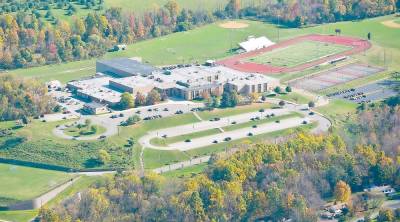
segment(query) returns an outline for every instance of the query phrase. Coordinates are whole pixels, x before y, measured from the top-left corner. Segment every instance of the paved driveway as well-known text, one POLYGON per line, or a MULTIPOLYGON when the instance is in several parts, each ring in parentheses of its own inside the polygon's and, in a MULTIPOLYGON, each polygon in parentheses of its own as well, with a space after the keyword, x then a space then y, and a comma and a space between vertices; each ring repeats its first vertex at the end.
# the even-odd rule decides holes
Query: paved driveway
POLYGON ((80 123, 84 123, 86 119, 91 120, 92 124, 99 125, 106 128, 106 132, 100 135, 75 138, 64 134, 65 125, 61 125, 53 130, 53 134, 63 139, 86 140, 84 141, 97 139, 101 136, 109 137, 118 134, 118 127, 122 122, 127 120, 130 116, 135 115, 139 115, 142 119, 153 116, 160 115, 163 117, 174 116, 177 111, 181 111, 185 113, 191 112, 191 109, 195 108, 199 108, 204 106, 203 104, 186 101, 171 101, 159 104, 151 106, 135 108, 133 109, 106 114, 100 115, 80 115, 76 121, 80 123), (123 117, 118 116, 122 113, 123 117), (116 118, 111 118, 112 116, 116 116, 116 118))
MULTIPOLYGON (((238 140, 248 137, 250 132, 253 136, 296 127, 302 125, 304 121, 309 122, 316 122, 318 123, 317 127, 313 129, 312 133, 317 133, 326 132, 331 125, 330 121, 321 115, 319 114, 309 115, 309 111, 306 105, 286 104, 284 108, 280 109, 268 109, 263 112, 253 112, 222 118, 218 121, 202 121, 202 122, 175 127, 148 132, 146 135, 139 139, 139 142, 143 147, 161 150, 176 150, 185 151, 224 142, 228 138, 231 140, 238 140), (262 119, 268 114, 274 113, 277 117, 292 112, 297 112, 303 114, 305 118, 296 117, 283 120, 279 123, 267 123, 258 125, 257 128, 248 127, 226 132, 221 131, 221 133, 216 134, 193 139, 189 142, 182 141, 164 146, 158 146, 150 143, 153 138, 162 138, 163 136, 174 137, 216 128, 222 128, 231 125, 234 120, 237 124, 249 122, 251 118, 258 117, 262 119)), ((280 101, 273 100, 268 102, 275 103, 280 101)))

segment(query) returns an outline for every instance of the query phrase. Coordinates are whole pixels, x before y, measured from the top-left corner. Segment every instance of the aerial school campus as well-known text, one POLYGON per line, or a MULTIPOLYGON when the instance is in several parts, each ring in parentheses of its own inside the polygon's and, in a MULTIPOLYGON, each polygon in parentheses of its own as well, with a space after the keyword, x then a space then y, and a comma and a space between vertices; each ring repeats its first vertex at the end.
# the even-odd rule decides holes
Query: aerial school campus
POLYGON ((13 129, 15 133, 14 143, 6 145, 14 149, 0 149, 3 162, 2 178, 11 178, 0 185, 0 206, 11 210, 20 209, 27 210, 28 217, 36 213, 33 209, 73 193, 93 181, 94 170, 102 172, 131 169, 153 171, 171 176, 188 175, 201 171, 212 154, 233 150, 250 141, 268 140, 274 142, 296 130, 323 133, 353 114, 359 104, 382 100, 396 94, 392 87, 391 75, 400 68, 395 60, 400 58, 400 43, 395 38, 400 35, 400 29, 384 25, 384 21, 391 20, 392 15, 361 21, 329 24, 292 31, 266 23, 245 20, 225 21, 192 30, 134 44, 121 51, 108 53, 101 59, 35 68, 16 70, 16 75, 38 78, 49 84, 49 95, 55 98, 62 108, 61 112, 38 117, 29 125, 21 127, 13 123, 1 124, 0 128, 13 129), (128 94, 136 100, 138 95, 144 96, 143 103, 134 108, 120 106, 121 96, 128 94), (240 103, 232 105, 224 100, 224 92, 238 92, 240 103), (36 180, 21 187, 21 178, 31 178, 34 173, 36 180), (60 187, 64 188, 48 199, 42 196, 60 187), (154 100, 147 103, 147 98, 155 92, 159 93, 154 100), (191 50, 193 45, 205 45, 203 49, 191 50), (55 142, 51 147, 45 144, 49 141, 55 142), (76 186, 68 186, 75 178, 76 186), (15 171, 22 175, 15 180, 15 171), (15 188, 15 192, 9 192, 10 187, 15 188), (31 169, 20 165, 37 167, 31 169), (233 50, 231 41, 235 41, 233 50), (214 102, 217 97, 222 99, 214 102))

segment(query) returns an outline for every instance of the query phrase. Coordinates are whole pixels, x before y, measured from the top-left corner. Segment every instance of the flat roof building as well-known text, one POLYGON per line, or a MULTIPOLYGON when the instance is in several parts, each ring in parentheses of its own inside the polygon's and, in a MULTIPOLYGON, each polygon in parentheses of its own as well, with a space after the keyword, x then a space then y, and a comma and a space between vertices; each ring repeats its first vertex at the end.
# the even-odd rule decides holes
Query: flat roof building
POLYGON ((162 70, 154 68, 143 68, 146 66, 139 62, 128 59, 114 59, 110 61, 99 61, 97 65, 101 68, 97 72, 109 73, 106 69, 110 68, 111 76, 104 76, 76 81, 68 82, 67 87, 73 91, 79 96, 90 101, 104 104, 113 105, 117 104, 120 100, 123 92, 131 92, 134 96, 139 92, 145 95, 149 93, 151 90, 156 89, 170 97, 176 97, 187 100, 192 100, 209 96, 220 96, 223 92, 224 88, 228 87, 235 90, 240 94, 246 96, 252 93, 263 93, 271 90, 279 85, 279 80, 260 74, 255 74, 247 73, 235 70, 222 66, 211 66, 187 65, 177 68, 175 66, 162 70), (147 70, 145 75, 143 71, 147 70))
POLYGON ((133 59, 125 58, 115 58, 117 59, 104 60, 100 60, 96 62, 96 72, 121 77, 125 77, 141 75, 147 76, 158 70, 158 69, 153 66, 145 64, 133 59))
POLYGON ((109 83, 113 78, 109 77, 95 77, 97 78, 92 78, 79 81, 74 81, 67 83, 67 87, 71 90, 78 96, 82 98, 93 102, 104 103, 112 106, 113 105, 117 104, 120 100, 122 93, 110 88, 109 83))

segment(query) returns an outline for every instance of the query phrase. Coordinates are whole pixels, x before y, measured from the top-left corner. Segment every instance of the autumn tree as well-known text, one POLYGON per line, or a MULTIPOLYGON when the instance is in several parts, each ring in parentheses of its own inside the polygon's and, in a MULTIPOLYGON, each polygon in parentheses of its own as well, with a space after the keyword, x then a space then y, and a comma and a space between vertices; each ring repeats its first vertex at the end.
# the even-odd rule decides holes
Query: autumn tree
POLYGON ((338 181, 335 187, 335 191, 334 192, 335 196, 335 200, 339 202, 348 203, 351 199, 351 190, 350 186, 346 183, 344 181, 340 180, 341 181, 338 181))

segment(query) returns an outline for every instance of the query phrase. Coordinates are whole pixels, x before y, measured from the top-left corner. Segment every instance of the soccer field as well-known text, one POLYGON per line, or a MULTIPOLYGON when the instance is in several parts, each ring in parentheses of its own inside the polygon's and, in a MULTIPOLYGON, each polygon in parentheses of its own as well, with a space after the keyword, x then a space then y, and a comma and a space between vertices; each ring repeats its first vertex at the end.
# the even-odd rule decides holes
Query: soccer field
POLYGON ((317 60, 328 56, 337 54, 351 49, 351 47, 343 45, 325 43, 321 42, 313 41, 303 41, 286 47, 277 49, 267 52, 261 54, 254 57, 251 57, 244 60, 246 62, 269 65, 277 67, 293 67, 317 60))

